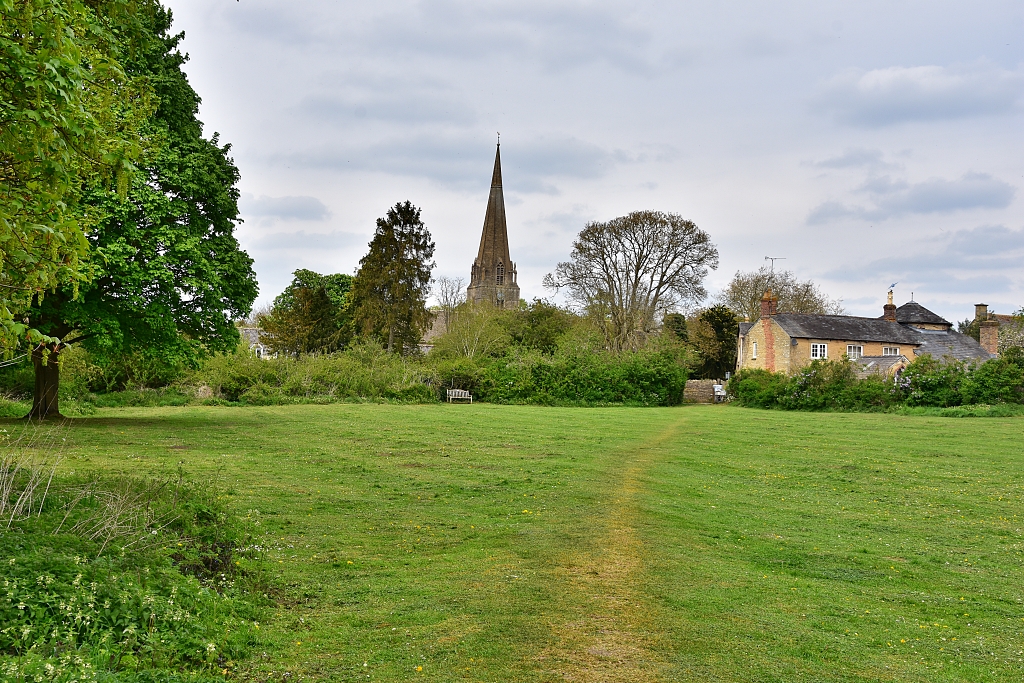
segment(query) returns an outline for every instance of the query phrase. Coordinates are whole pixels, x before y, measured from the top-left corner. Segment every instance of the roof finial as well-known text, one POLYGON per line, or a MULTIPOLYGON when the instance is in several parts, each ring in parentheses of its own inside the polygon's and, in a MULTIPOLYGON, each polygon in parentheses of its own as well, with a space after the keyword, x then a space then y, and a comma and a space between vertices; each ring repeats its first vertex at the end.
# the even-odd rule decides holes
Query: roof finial
POLYGON ((500 132, 497 132, 497 143, 500 148, 500 132))

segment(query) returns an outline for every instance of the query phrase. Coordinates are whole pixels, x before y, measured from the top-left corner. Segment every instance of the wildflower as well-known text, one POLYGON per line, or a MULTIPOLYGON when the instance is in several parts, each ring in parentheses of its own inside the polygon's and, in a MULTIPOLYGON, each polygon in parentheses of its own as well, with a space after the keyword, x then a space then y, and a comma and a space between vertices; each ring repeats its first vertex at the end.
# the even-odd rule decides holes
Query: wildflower
POLYGON ((422 666, 418 665, 416 668, 417 673, 418 672, 421 672, 423 668, 422 666))
POLYGON ((213 654, 216 650, 216 648, 215 644, 211 642, 206 644, 206 650, 209 654, 213 654))

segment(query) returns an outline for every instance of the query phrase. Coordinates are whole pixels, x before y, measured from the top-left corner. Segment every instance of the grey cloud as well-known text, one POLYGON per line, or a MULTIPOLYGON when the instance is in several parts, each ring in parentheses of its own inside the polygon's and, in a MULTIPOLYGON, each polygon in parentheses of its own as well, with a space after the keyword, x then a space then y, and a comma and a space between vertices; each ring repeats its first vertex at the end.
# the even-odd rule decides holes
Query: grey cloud
POLYGON ((896 249, 897 254, 869 262, 844 266, 825 274, 828 278, 850 281, 864 281, 866 273, 878 280, 889 278, 901 282, 901 289, 930 289, 936 291, 989 292, 1010 291, 1015 284, 1012 274, 1016 273, 1024 257, 1024 229, 1014 230, 1002 225, 985 225, 942 234, 929 239, 918 239, 912 249, 896 249))
POLYGON ((447 125, 464 126, 472 124, 478 119, 474 108, 464 103, 461 93, 443 83, 405 76, 390 76, 379 74, 369 77, 365 73, 353 74, 332 74, 327 78, 329 91, 305 97, 299 105, 299 111, 315 119, 317 123, 327 122, 342 125, 363 121, 379 121, 398 124, 441 123, 447 125))
MULTIPOLYGON (((661 68, 662 60, 650 54, 651 35, 647 30, 632 25, 619 14, 590 5, 559 6, 548 2, 525 2, 483 3, 457 0, 419 5, 415 10, 381 18, 366 45, 369 49, 411 53, 421 56, 459 59, 478 59, 518 54, 520 59, 539 62, 546 70, 558 71, 595 63, 602 63, 630 72, 648 72, 661 68)), ((679 62, 677 54, 667 60, 672 64, 679 62)))
MULTIPOLYGON (((1024 251, 1024 229, 1014 230, 1002 225, 987 225, 967 230, 961 230, 953 233, 948 246, 949 251, 964 256, 971 256, 1001 254, 1012 255, 1024 251)), ((1017 259, 1018 265, 1021 260, 1017 259)))
POLYGON ((743 38, 740 44, 740 51, 743 56, 753 59, 760 59, 785 55, 788 51, 788 46, 783 42, 763 33, 750 34, 743 38))
POLYGON ((948 213, 956 211, 982 208, 995 209, 1008 207, 1017 192, 1014 187, 987 174, 969 173, 956 180, 934 178, 918 183, 913 183, 884 176, 870 178, 857 190, 869 196, 874 205, 869 207, 850 206, 834 201, 825 202, 811 211, 807 219, 809 225, 818 225, 845 218, 878 221, 906 214, 948 213))
POLYGON ((333 231, 325 233, 312 233, 300 230, 291 232, 278 232, 255 235, 243 240, 247 249, 255 251, 265 251, 298 250, 314 252, 330 251, 342 249, 368 242, 368 236, 360 234, 340 231, 333 231))
MULTIPOLYGON (((493 159, 493 145, 484 143, 476 136, 439 134, 393 139, 361 147, 327 150, 310 150, 300 153, 273 157, 272 161, 311 168, 325 168, 340 171, 373 171, 425 178, 441 184, 475 190, 489 182, 493 159)), ((558 194, 550 180, 558 177, 594 178, 602 176, 615 166, 633 160, 632 156, 622 151, 610 151, 572 137, 547 138, 542 137, 524 142, 505 142, 502 146, 503 179, 506 192, 558 194)))
POLYGON ((883 159, 883 152, 877 149, 855 148, 849 148, 839 155, 814 162, 810 162, 806 164, 816 168, 834 169, 857 168, 865 167, 874 168, 889 166, 883 159))
POLYGON ((257 197, 243 193, 240 203, 242 215, 259 218, 313 221, 323 221, 330 217, 330 211, 318 198, 309 196, 285 196, 279 197, 261 196, 257 197))
POLYGON ((652 50, 652 32, 629 21, 629 11, 618 7, 604 8, 590 4, 571 4, 564 6, 539 0, 478 3, 471 0, 442 0, 429 3, 404 4, 395 11, 380 14, 371 21, 352 20, 343 9, 302 4, 286 8, 256 3, 232 22, 232 27, 254 38, 286 45, 297 44, 306 46, 345 45, 358 52, 431 59, 478 60, 516 55, 519 62, 531 61, 552 72, 593 64, 603 64, 632 73, 647 73, 691 62, 694 53, 672 44, 659 52, 652 50))
POLYGON ((926 66, 910 67, 888 67, 869 71, 850 69, 836 75, 826 83, 812 105, 819 111, 830 114, 843 123, 859 126, 876 127, 909 121, 943 120, 1009 112, 1015 109, 1024 87, 1024 78, 1019 71, 1008 71, 988 63, 959 67, 926 66))

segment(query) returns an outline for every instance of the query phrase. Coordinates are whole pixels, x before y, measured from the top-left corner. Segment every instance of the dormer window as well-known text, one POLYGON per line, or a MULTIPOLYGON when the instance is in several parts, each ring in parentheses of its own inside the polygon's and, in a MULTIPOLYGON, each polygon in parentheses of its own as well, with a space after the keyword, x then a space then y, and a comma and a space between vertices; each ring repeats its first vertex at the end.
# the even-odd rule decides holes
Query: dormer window
POLYGON ((503 263, 499 262, 496 268, 496 285, 503 285, 505 277, 505 268, 503 263))

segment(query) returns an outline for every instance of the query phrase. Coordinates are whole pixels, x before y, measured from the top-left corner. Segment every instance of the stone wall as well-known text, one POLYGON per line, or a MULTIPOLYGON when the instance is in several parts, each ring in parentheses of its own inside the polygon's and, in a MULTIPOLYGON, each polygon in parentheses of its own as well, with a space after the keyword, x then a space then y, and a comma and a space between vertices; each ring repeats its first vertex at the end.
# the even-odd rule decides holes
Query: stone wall
POLYGON ((714 403, 714 393, 713 386, 717 383, 717 380, 687 380, 684 390, 684 403, 714 403))

